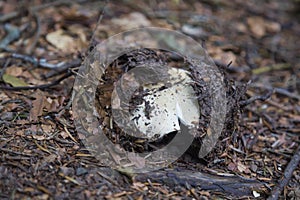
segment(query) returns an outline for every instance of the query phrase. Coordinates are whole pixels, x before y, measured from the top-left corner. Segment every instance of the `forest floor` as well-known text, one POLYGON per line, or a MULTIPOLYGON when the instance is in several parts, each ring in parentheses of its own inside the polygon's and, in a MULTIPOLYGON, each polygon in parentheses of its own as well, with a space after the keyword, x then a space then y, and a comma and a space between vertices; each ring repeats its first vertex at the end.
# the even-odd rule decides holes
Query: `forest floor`
POLYGON ((280 199, 300 199, 300 168, 297 159, 297 154, 300 143, 300 40, 299 1, 237 0, 228 1, 210 0, 196 1, 192 0, 148 1, 127 0, 117 1, 87 1, 83 0, 69 1, 49 1, 45 0, 25 1, 0 1, 0 161, 0 199, 183 199, 266 199, 287 176, 288 168, 292 169, 291 176, 281 193, 280 199), (223 139, 226 146, 224 151, 208 155, 205 162, 199 162, 184 155, 168 167, 155 173, 167 172, 171 170, 185 173, 200 172, 206 174, 227 176, 230 174, 258 181, 264 184, 264 190, 251 189, 251 193, 241 196, 219 189, 204 190, 201 185, 172 181, 172 175, 162 181, 151 176, 151 172, 133 178, 118 171, 102 165, 87 150, 81 141, 74 124, 71 101, 72 89, 78 68, 93 46, 113 35, 130 29, 149 26, 160 27, 182 32, 202 44, 208 53, 218 65, 226 66, 231 63, 227 70, 231 78, 238 83, 246 83, 251 80, 247 93, 249 98, 259 95, 263 95, 273 90, 271 97, 264 101, 256 101, 246 107, 241 114, 238 128, 227 138, 223 139))

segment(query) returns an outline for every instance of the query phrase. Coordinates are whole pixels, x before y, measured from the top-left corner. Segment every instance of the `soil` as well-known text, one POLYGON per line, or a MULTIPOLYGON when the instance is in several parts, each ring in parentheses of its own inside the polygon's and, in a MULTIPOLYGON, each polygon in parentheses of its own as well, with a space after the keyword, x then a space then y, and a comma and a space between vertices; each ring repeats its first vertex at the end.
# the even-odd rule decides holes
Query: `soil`
MULTIPOLYGON (((299 13, 300 7, 299 1, 295 0, 280 1, 256 0, 211 1, 175 0, 165 2, 153 1, 87 1, 83 0, 71 1, 18 1, 0 2, 0 79, 0 199, 188 199, 266 199, 288 175, 287 171, 292 168, 291 178, 283 188, 279 199, 300 199, 300 169, 297 157, 300 141, 300 45, 299 41, 300 29, 299 13), (197 158, 198 149, 192 148, 175 162, 163 169, 143 174, 137 174, 124 170, 116 170, 105 166, 90 153, 83 143, 84 135, 77 131, 74 122, 75 117, 72 108, 72 90, 79 66, 96 45, 113 35, 129 29, 147 26, 154 26, 179 31, 191 37, 202 45, 219 68, 226 73, 228 89, 227 93, 231 98, 232 111, 227 114, 227 125, 215 148, 204 158, 197 158), (241 183, 245 194, 234 185, 225 185, 227 181, 241 183)), ((117 132, 109 132, 111 138, 130 147, 135 145, 134 141, 129 141, 117 132)), ((171 65, 175 67, 181 62, 173 55, 171 65)), ((102 85, 100 89, 110 95, 111 88, 102 85)))

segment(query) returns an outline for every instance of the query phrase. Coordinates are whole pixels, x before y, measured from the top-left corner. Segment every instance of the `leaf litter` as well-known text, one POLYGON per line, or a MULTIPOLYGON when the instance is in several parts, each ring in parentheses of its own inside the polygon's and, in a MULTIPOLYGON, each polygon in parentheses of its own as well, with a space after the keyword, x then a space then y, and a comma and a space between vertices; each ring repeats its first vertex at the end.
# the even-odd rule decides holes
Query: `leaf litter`
MULTIPOLYGON (((299 143, 299 76, 299 21, 293 16, 299 6, 296 1, 254 1, 234 1, 229 4, 217 1, 189 2, 180 2, 176 1, 153 3, 148 5, 147 1, 138 3, 134 1, 108 2, 108 11, 99 25, 95 40, 99 42, 107 37, 124 29, 124 20, 131 26, 136 26, 135 21, 141 19, 140 26, 151 24, 178 30, 182 30, 204 45, 217 64, 226 67, 231 60, 233 64, 228 67, 229 77, 238 82, 246 83, 251 79, 253 84, 248 87, 247 97, 268 93, 269 88, 276 88, 270 99, 264 102, 257 101, 248 106, 240 114, 238 126, 233 125, 225 136, 220 138, 220 145, 202 161, 196 161, 187 154, 169 167, 178 171, 185 170, 224 173, 231 173, 265 182, 272 187, 280 180, 299 143), (111 18, 122 20, 112 25, 111 18)), ((160 183, 153 177, 147 181, 136 181, 131 184, 128 178, 108 168, 100 167, 101 172, 113 181, 106 179, 98 173, 98 163, 80 143, 76 144, 79 139, 73 124, 72 111, 68 109, 73 78, 69 77, 60 84, 56 84, 45 91, 14 91, 1 89, 0 98, 0 110, 1 114, 0 125, 1 134, 0 141, 0 149, 2 160, 0 167, 0 197, 30 198, 72 198, 89 199, 97 197, 152 198, 177 198, 185 196, 207 198, 226 197, 226 194, 210 190, 206 191, 196 186, 190 190, 188 185, 171 186, 167 183, 160 183), (73 173, 65 174, 59 170, 63 165, 73 170, 86 169, 87 173, 79 175, 73 173), (112 183, 117 181, 118 185, 112 183)), ((98 9, 103 3, 94 2, 53 4, 41 1, 36 3, 34 10, 41 21, 40 36, 32 54, 39 58, 45 58, 56 63, 78 58, 78 51, 83 55, 87 52, 87 43, 96 24, 98 9), (59 33, 57 37, 63 39, 62 46, 54 41, 47 41, 47 35, 54 32, 59 33), (68 43, 71 38, 75 45, 68 43)), ((13 40, 4 41, 7 46, 0 54, 0 62, 3 67, 11 50, 22 54, 26 52, 27 41, 34 41, 29 27, 32 17, 12 3, 4 2, 0 7, 3 14, 0 19, 16 27, 15 32, 0 31, 0 39, 5 38, 8 33, 13 40), (7 16, 11 12, 16 15, 7 16)), ((31 64, 13 60, 7 65, 5 73, 1 70, 1 76, 6 73, 30 84, 41 84, 55 81, 56 76, 45 80, 40 75, 49 73, 49 69, 41 69, 31 64)), ((299 165, 281 196, 284 198, 299 199, 299 165)), ((247 198, 265 199, 270 193, 270 188, 262 191, 254 190, 247 198)), ((15 87, 15 81, 4 82, 0 86, 15 87)), ((132 156, 132 161, 143 165, 143 160, 132 156)), ((172 46, 172 40, 168 41, 172 46)), ((58 76, 66 72, 62 71, 58 76)))

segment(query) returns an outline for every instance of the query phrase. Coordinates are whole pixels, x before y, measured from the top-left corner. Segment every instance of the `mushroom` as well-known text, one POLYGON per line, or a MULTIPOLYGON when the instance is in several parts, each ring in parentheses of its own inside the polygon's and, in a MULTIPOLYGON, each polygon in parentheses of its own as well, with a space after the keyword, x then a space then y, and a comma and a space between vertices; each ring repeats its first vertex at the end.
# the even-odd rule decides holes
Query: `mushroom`
POLYGON ((170 78, 168 83, 162 83, 150 84, 143 86, 144 93, 143 100, 140 105, 136 105, 133 110, 131 118, 134 122, 137 128, 150 140, 154 140, 160 138, 169 133, 180 130, 179 120, 187 126, 191 127, 195 127, 199 122, 200 113, 198 101, 193 88, 190 84, 192 80, 189 75, 189 72, 183 69, 170 67, 168 71, 170 78))

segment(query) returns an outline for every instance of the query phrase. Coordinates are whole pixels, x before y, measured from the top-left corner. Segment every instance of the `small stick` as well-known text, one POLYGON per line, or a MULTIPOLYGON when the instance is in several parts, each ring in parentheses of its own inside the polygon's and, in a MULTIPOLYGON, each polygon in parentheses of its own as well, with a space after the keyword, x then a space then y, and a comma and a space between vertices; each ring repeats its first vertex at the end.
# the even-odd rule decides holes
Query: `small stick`
POLYGON ((7 33, 5 37, 0 41, 0 49, 7 49, 7 45, 11 43, 13 41, 19 38, 20 36, 20 30, 16 27, 12 25, 8 24, 6 24, 5 23, 4 28, 7 33))
POLYGON ((298 149, 297 148, 296 152, 290 161, 284 172, 284 174, 281 179, 280 179, 278 184, 273 190, 271 193, 271 194, 267 200, 277 200, 283 189, 288 183, 292 176, 293 172, 300 162, 300 146, 299 144, 298 149))
POLYGON ((20 152, 14 151, 10 149, 0 147, 0 151, 13 154, 24 156, 29 156, 29 157, 33 155, 29 154, 28 154, 20 152))
POLYGON ((6 69, 10 63, 11 59, 9 57, 5 62, 4 66, 3 67, 0 71, 0 79, 2 79, 3 74, 4 74, 6 69))
POLYGON ((55 64, 48 63, 45 59, 38 59, 38 58, 26 55, 17 53, 13 53, 9 56, 12 58, 18 59, 31 63, 36 66, 39 66, 44 68, 55 69, 60 68, 66 64, 65 62, 62 62, 55 64))
POLYGON ((232 61, 231 61, 227 64, 221 62, 217 60, 214 60, 214 62, 217 66, 222 68, 229 72, 238 73, 245 73, 250 71, 251 70, 247 68, 242 66, 232 66, 232 61))
POLYGON ((288 91, 287 89, 283 88, 278 88, 276 87, 274 88, 270 86, 268 86, 261 84, 252 84, 249 86, 253 87, 260 88, 264 89, 273 90, 275 94, 276 93, 282 95, 298 100, 300 100, 300 96, 294 93, 288 91))
POLYGON ((66 74, 60 78, 52 82, 53 83, 39 85, 33 86, 22 86, 18 87, 4 86, 0 86, 0 89, 5 90, 17 91, 22 90, 29 90, 40 89, 44 89, 57 85, 63 80, 67 78, 73 74, 74 73, 70 72, 66 74))
MULTIPOLYGON (((65 4, 70 4, 74 2, 77 3, 81 3, 87 1, 85 0, 78 0, 74 1, 64 0, 59 0, 52 2, 36 6, 30 7, 29 10, 31 12, 36 12, 43 9, 53 6, 57 6, 65 4)), ((3 23, 14 18, 18 17, 20 14, 20 12, 16 11, 9 13, 0 17, 0 23, 3 23)))
POLYGON ((79 143, 76 141, 76 140, 71 134, 67 128, 66 124, 65 126, 64 124, 64 129, 70 138, 77 144, 79 143))
POLYGON ((59 75, 68 70, 71 68, 74 68, 81 65, 82 61, 81 59, 76 59, 70 62, 65 63, 64 65, 59 68, 55 68, 46 74, 42 76, 47 79, 57 75, 59 75))
POLYGON ((246 106, 257 100, 265 101, 266 99, 270 98, 273 93, 273 90, 272 90, 267 93, 267 94, 259 96, 254 96, 249 99, 242 101, 239 102, 240 106, 246 106))
POLYGON ((27 53, 30 54, 31 54, 34 49, 35 48, 39 38, 40 38, 41 32, 40 26, 41 27, 40 23, 40 19, 38 15, 37 15, 34 11, 33 16, 35 20, 36 28, 34 39, 33 41, 32 41, 27 53))
POLYGON ((102 177, 107 180, 111 183, 116 186, 119 186, 119 184, 111 178, 103 173, 99 171, 96 172, 102 177))
POLYGON ((258 75, 264 73, 272 71, 281 70, 283 70, 291 68, 291 65, 286 63, 278 63, 280 64, 271 65, 273 66, 268 66, 257 68, 252 70, 252 74, 258 75))

